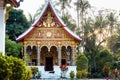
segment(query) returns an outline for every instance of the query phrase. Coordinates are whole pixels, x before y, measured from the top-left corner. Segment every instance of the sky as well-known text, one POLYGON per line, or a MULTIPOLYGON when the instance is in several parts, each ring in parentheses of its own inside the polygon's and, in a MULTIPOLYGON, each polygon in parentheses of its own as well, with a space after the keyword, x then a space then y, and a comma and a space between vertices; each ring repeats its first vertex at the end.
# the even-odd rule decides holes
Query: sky
MULTIPOLYGON (((88 0, 91 5, 92 6, 96 7, 98 10, 101 9, 114 9, 118 11, 120 11, 120 0, 88 0)), ((39 10, 39 8, 41 5, 42 3, 43 5, 45 0, 23 0, 25 1, 21 2, 20 7, 17 9, 22 9, 23 10, 25 15, 28 16, 28 13, 31 13, 33 16, 34 14, 35 13, 38 8, 39 10)), ((56 0, 51 0, 54 1, 56 0)), ((76 0, 72 0, 74 1, 76 0)))

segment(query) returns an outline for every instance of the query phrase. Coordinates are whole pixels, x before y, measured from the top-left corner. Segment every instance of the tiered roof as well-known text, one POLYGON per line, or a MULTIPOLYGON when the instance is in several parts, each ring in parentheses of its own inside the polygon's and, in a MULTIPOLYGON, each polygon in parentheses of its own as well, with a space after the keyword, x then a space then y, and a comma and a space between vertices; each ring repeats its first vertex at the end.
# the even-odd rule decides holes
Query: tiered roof
POLYGON ((49 7, 50 9, 54 15, 56 19, 59 23, 61 25, 62 29, 66 31, 66 33, 68 33, 71 37, 80 42, 82 39, 71 31, 61 19, 58 15, 51 1, 49 0, 48 0, 45 5, 42 11, 41 12, 41 13, 38 18, 32 25, 29 29, 17 38, 18 43, 19 41, 23 41, 26 36, 29 35, 30 32, 34 30, 34 29, 37 25, 39 22, 40 20, 41 22, 42 18, 46 12, 49 7))

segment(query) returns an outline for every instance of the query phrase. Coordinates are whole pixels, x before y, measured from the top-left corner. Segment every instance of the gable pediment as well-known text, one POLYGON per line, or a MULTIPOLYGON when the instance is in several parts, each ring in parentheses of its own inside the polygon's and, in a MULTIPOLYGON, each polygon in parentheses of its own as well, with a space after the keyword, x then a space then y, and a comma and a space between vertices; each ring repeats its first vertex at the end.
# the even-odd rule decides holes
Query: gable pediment
POLYGON ((60 23, 56 18, 54 14, 50 8, 48 7, 47 11, 45 11, 44 16, 43 14, 40 20, 39 20, 35 26, 40 27, 44 27, 48 28, 59 27, 61 26, 60 23))

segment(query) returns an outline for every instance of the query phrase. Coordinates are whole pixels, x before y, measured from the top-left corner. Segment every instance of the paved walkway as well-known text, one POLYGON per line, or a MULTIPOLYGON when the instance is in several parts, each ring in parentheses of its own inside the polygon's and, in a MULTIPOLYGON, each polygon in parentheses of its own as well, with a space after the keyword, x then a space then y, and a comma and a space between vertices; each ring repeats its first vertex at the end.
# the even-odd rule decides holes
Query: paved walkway
MULTIPOLYGON (((44 78, 42 79, 30 79, 33 80, 72 80, 70 78, 68 79, 56 78, 58 79, 52 78, 44 78)), ((79 79, 80 80, 107 80, 105 79, 79 79)), ((74 80, 78 80, 78 79, 74 79, 74 80)), ((112 80, 114 79, 109 79, 112 80)))
MULTIPOLYGON (((33 80, 72 80, 70 79, 60 79, 62 78, 55 79, 49 78, 45 78, 43 79, 30 79, 33 80)), ((105 79, 79 79, 80 80, 107 80, 105 79)), ((78 80, 78 79, 74 79, 74 80, 78 80)), ((112 78, 111 80, 113 80, 112 78)))

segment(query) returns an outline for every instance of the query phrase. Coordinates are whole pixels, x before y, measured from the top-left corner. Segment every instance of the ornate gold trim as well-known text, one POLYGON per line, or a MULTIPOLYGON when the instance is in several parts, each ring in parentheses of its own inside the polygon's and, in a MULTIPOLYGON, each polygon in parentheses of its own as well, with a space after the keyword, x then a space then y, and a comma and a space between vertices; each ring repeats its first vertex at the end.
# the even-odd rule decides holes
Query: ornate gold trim
POLYGON ((9 17, 9 13, 12 9, 14 6, 14 4, 12 3, 10 3, 10 6, 8 10, 6 10, 5 17, 5 21, 7 21, 9 17))

